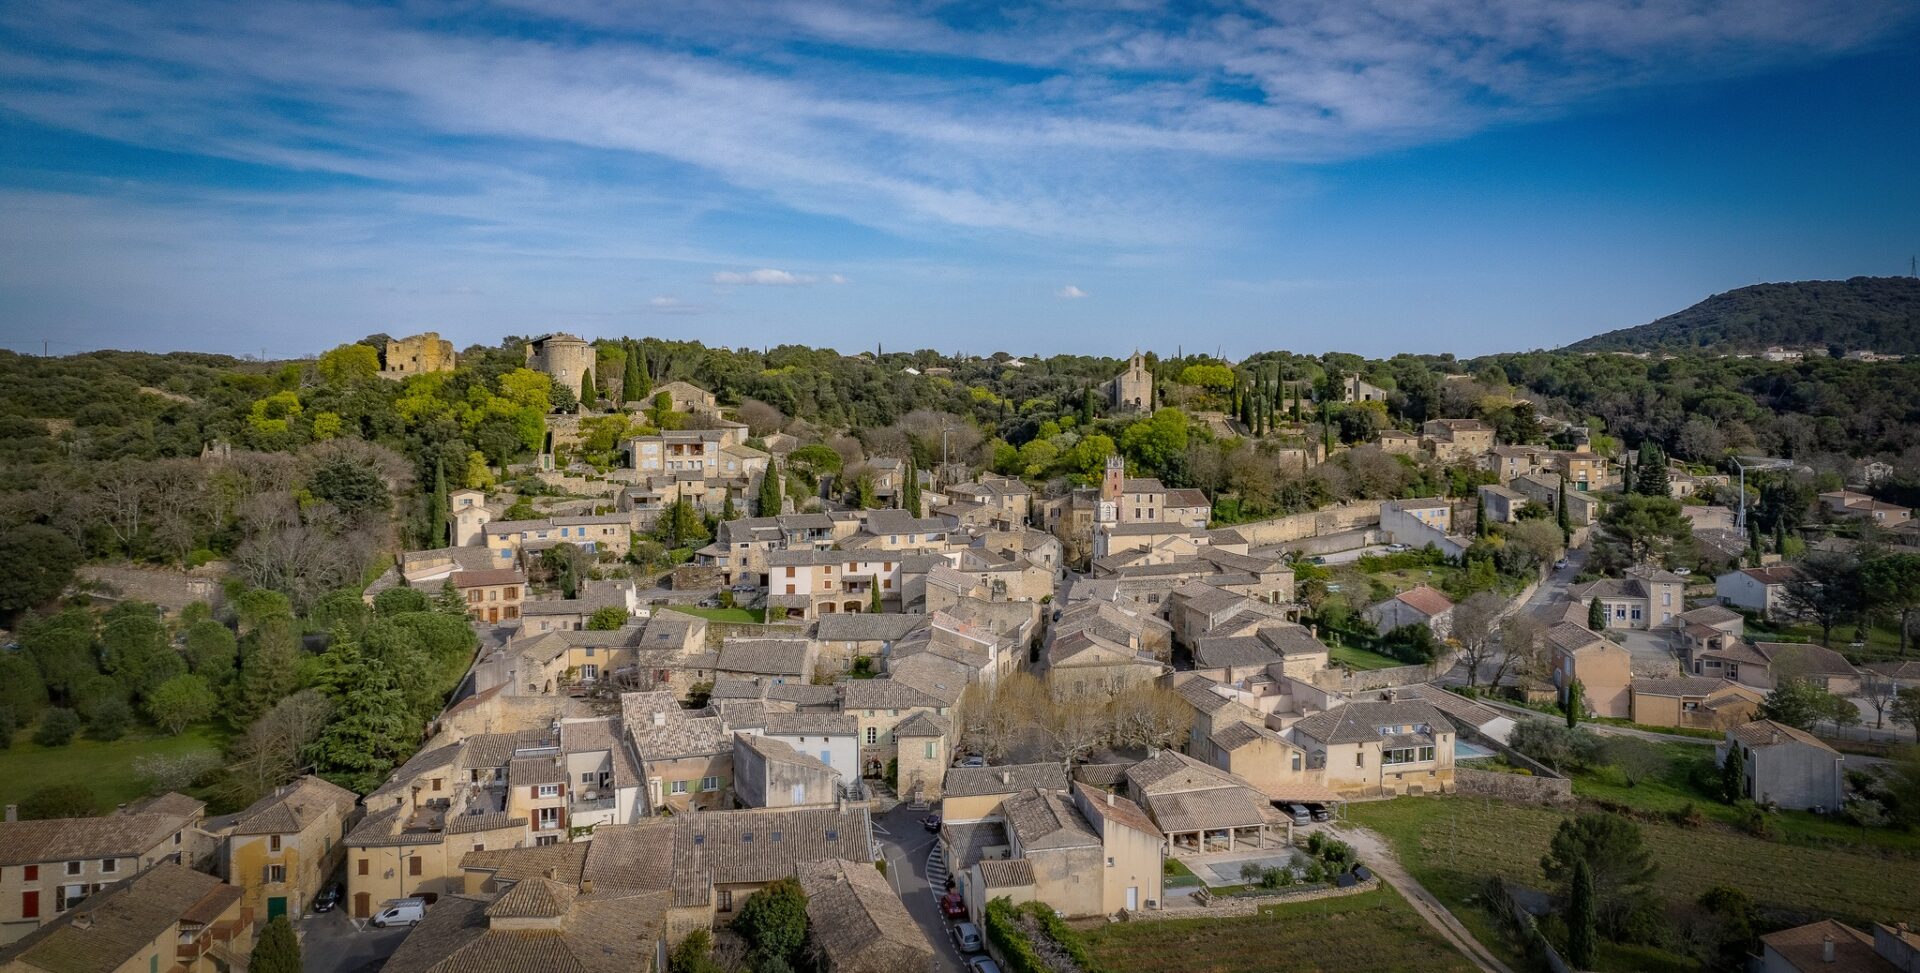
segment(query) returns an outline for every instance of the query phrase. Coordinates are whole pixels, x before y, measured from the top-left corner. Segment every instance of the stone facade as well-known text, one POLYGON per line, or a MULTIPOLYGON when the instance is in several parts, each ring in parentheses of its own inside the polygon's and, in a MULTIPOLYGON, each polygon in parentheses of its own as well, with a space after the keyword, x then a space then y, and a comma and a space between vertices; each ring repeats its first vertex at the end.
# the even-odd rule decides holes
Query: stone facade
POLYGON ((590 344, 583 339, 570 334, 554 333, 534 339, 525 346, 526 367, 549 374, 556 383, 572 389, 577 398, 581 393, 585 376, 595 366, 596 354, 590 344))
POLYGON ((440 338, 436 331, 408 337, 388 340, 385 350, 380 377, 398 381, 412 375, 439 372, 450 372, 455 369, 457 357, 451 342, 440 338))
POLYGON ((1572 783, 1569 779, 1479 770, 1460 767, 1454 771, 1455 794, 1461 795, 1492 797, 1503 801, 1557 805, 1570 803, 1573 798, 1572 783))
POLYGON ((1127 369, 1110 383, 1110 405, 1117 410, 1127 410, 1144 411, 1153 407, 1153 374, 1148 370, 1144 356, 1136 351, 1129 360, 1127 369))

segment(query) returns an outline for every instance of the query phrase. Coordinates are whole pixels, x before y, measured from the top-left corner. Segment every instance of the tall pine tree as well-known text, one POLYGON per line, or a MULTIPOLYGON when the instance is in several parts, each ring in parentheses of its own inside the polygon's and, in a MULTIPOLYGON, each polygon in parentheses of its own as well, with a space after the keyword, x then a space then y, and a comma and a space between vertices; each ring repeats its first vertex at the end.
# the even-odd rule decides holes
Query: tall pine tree
POLYGON ((626 358, 622 384, 621 397, 624 402, 644 401, 647 390, 637 347, 630 343, 626 350, 626 358))
POLYGON ((337 627, 329 636, 329 649, 320 657, 315 685, 335 704, 331 720, 306 753, 320 775, 344 787, 364 793, 380 785, 413 738, 416 731, 406 699, 387 667, 367 658, 359 644, 344 628, 337 627))
POLYGON ((921 502, 921 492, 918 472, 910 456, 904 463, 905 484, 902 491, 902 507, 915 517, 922 517, 921 502))

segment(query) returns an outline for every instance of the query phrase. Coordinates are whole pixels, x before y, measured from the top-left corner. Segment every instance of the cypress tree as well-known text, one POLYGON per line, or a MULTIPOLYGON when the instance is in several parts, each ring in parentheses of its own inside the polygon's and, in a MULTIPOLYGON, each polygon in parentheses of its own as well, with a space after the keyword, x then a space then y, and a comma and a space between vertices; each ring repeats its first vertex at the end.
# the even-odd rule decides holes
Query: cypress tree
POLYGON ((1774 552, 1784 557, 1786 553, 1786 534, 1784 526, 1784 518, 1775 520, 1774 531, 1774 552))
POLYGON ((1567 691, 1567 697, 1565 711, 1565 724, 1570 729, 1575 728, 1579 721, 1581 713, 1581 702, 1583 694, 1581 683, 1576 680, 1569 684, 1567 691))
POLYGON ((627 351, 622 384, 621 397, 623 403, 642 400, 636 394, 642 387, 644 382, 639 364, 637 348, 629 344, 627 351))
POLYGON ((300 945, 285 914, 274 918, 266 925, 259 940, 254 946, 249 962, 249 970, 258 973, 302 973, 302 961, 300 945))
POLYGON ((598 392, 594 372, 590 367, 583 374, 580 402, 580 407, 584 410, 590 410, 593 403, 598 399, 598 392))
POLYGON ((780 474, 776 462, 770 461, 762 479, 759 492, 757 515, 764 517, 779 515, 781 508, 780 474))
POLYGON ((1556 511, 1557 522, 1564 536, 1570 536, 1571 532, 1570 512, 1568 507, 1566 481, 1565 477, 1561 477, 1558 486, 1558 503, 1556 511))
POLYGON ((1572 876, 1567 960, 1574 969, 1589 969, 1594 955, 1597 922, 1594 884, 1591 871, 1586 860, 1576 860, 1572 876))
POLYGON ((1476 491, 1477 502, 1476 515, 1475 536, 1484 538, 1490 535, 1490 527, 1488 523, 1485 499, 1484 495, 1476 491))
POLYGON ((429 544, 436 547, 450 545, 449 534, 450 530, 447 487, 443 460, 436 456, 432 489, 429 498, 427 536, 429 544))
POLYGON ((1093 387, 1089 384, 1084 386, 1080 406, 1080 426, 1085 427, 1091 426, 1095 418, 1095 393, 1093 387))
POLYGON ((906 481, 902 490, 902 506, 915 517, 921 516, 921 496, 917 470, 911 458, 904 463, 906 481))
POLYGON ((876 614, 882 613, 883 609, 882 602, 882 595, 878 577, 876 576, 870 587, 871 595, 870 612, 876 614))
POLYGON ((722 522, 726 522, 738 519, 738 516, 731 492, 729 489, 725 493, 722 512, 720 518, 722 522))
POLYGON ((1588 628, 1597 632, 1603 631, 1607 626, 1607 615, 1605 607, 1599 597, 1595 596, 1589 604, 1588 617, 1588 628))
POLYGON ((644 402, 648 400, 652 390, 652 379, 643 346, 636 345, 634 353, 629 360, 635 363, 634 370, 637 375, 637 385, 626 393, 628 400, 644 402))

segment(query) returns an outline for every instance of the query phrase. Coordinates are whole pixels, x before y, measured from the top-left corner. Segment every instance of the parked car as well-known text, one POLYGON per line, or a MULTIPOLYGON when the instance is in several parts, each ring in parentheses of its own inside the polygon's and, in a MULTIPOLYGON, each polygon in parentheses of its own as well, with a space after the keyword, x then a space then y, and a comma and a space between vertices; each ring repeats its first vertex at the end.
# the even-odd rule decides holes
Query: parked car
POLYGON ((1001 969, 994 960, 986 956, 977 956, 969 959, 968 973, 1001 973, 1001 969))
POLYGON ((332 911, 338 904, 342 895, 341 887, 337 884, 330 884, 321 890, 316 896, 312 904, 312 911, 316 913, 323 913, 332 911))
POLYGON ((941 816, 936 814, 929 814, 919 820, 924 829, 930 832, 937 832, 941 829, 942 821, 941 816))
POLYGON ((698 603, 698 607, 712 609, 716 609, 721 607, 721 600, 715 597, 711 597, 703 599, 698 603))
POLYGON ((1566 568, 1570 562, 1565 558, 1561 558, 1555 562, 1554 567, 1557 570, 1566 568))
POLYGON ((1295 825, 1305 825, 1310 823, 1312 819, 1310 811, 1304 804, 1290 803, 1283 806, 1282 810, 1290 816, 1295 825))
POLYGON ((423 898, 409 898, 398 900, 371 919, 371 924, 377 928, 384 928, 395 925, 415 926, 422 921, 427 904, 423 898))
POLYGON ((963 760, 960 766, 968 768, 981 768, 987 765, 984 757, 979 755, 972 755, 963 760))
POLYGON ((944 917, 950 920, 961 919, 965 918, 968 913, 963 896, 957 892, 950 892, 941 897, 940 908, 944 917))
POLYGON ((1399 543, 1394 543, 1387 546, 1387 551, 1391 553, 1401 553, 1411 550, 1410 545, 1399 543))
POLYGON ((1306 807, 1313 821, 1318 822, 1323 822, 1331 820, 1331 815, 1329 810, 1324 804, 1314 803, 1307 803, 1306 807))
POLYGON ((981 951, 983 947, 982 933, 978 926, 971 922, 960 922, 954 928, 954 933, 958 946, 963 952, 972 953, 981 951))

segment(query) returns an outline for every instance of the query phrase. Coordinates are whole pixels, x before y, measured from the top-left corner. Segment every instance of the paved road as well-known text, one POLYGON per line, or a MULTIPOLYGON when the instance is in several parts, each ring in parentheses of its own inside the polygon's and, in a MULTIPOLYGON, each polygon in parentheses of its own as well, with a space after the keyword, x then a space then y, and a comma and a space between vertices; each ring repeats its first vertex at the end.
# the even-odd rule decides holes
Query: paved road
MULTIPOLYGON (((1567 551, 1566 566, 1552 571, 1537 587, 1534 593, 1519 610, 1528 613, 1538 612, 1562 597, 1573 580, 1581 571, 1589 553, 1586 547, 1567 551)), ((1491 647, 1481 663, 1477 684, 1485 685, 1499 669, 1504 650, 1499 645, 1499 635, 1496 631, 1491 647)), ((1449 686, 1463 686, 1468 684, 1467 667, 1462 660, 1435 682, 1449 686)))
POLYGON ((1383 838, 1374 832, 1356 826, 1340 830, 1337 835, 1354 846, 1360 860, 1405 897, 1416 911, 1437 931, 1457 948, 1484 973, 1515 973, 1480 943, 1452 913, 1406 871, 1383 838))
POLYGON ((934 946, 937 969, 946 973, 963 973, 964 963, 954 941, 950 926, 940 914, 936 898, 929 887, 926 876, 927 857, 937 838, 921 826, 918 820, 928 812, 912 810, 908 805, 902 804, 875 819, 875 837, 881 843, 888 866, 888 875, 910 914, 934 946))
POLYGON ((302 920, 299 924, 305 973, 373 973, 382 967, 410 931, 402 927, 376 929, 351 919, 345 907, 302 920))

